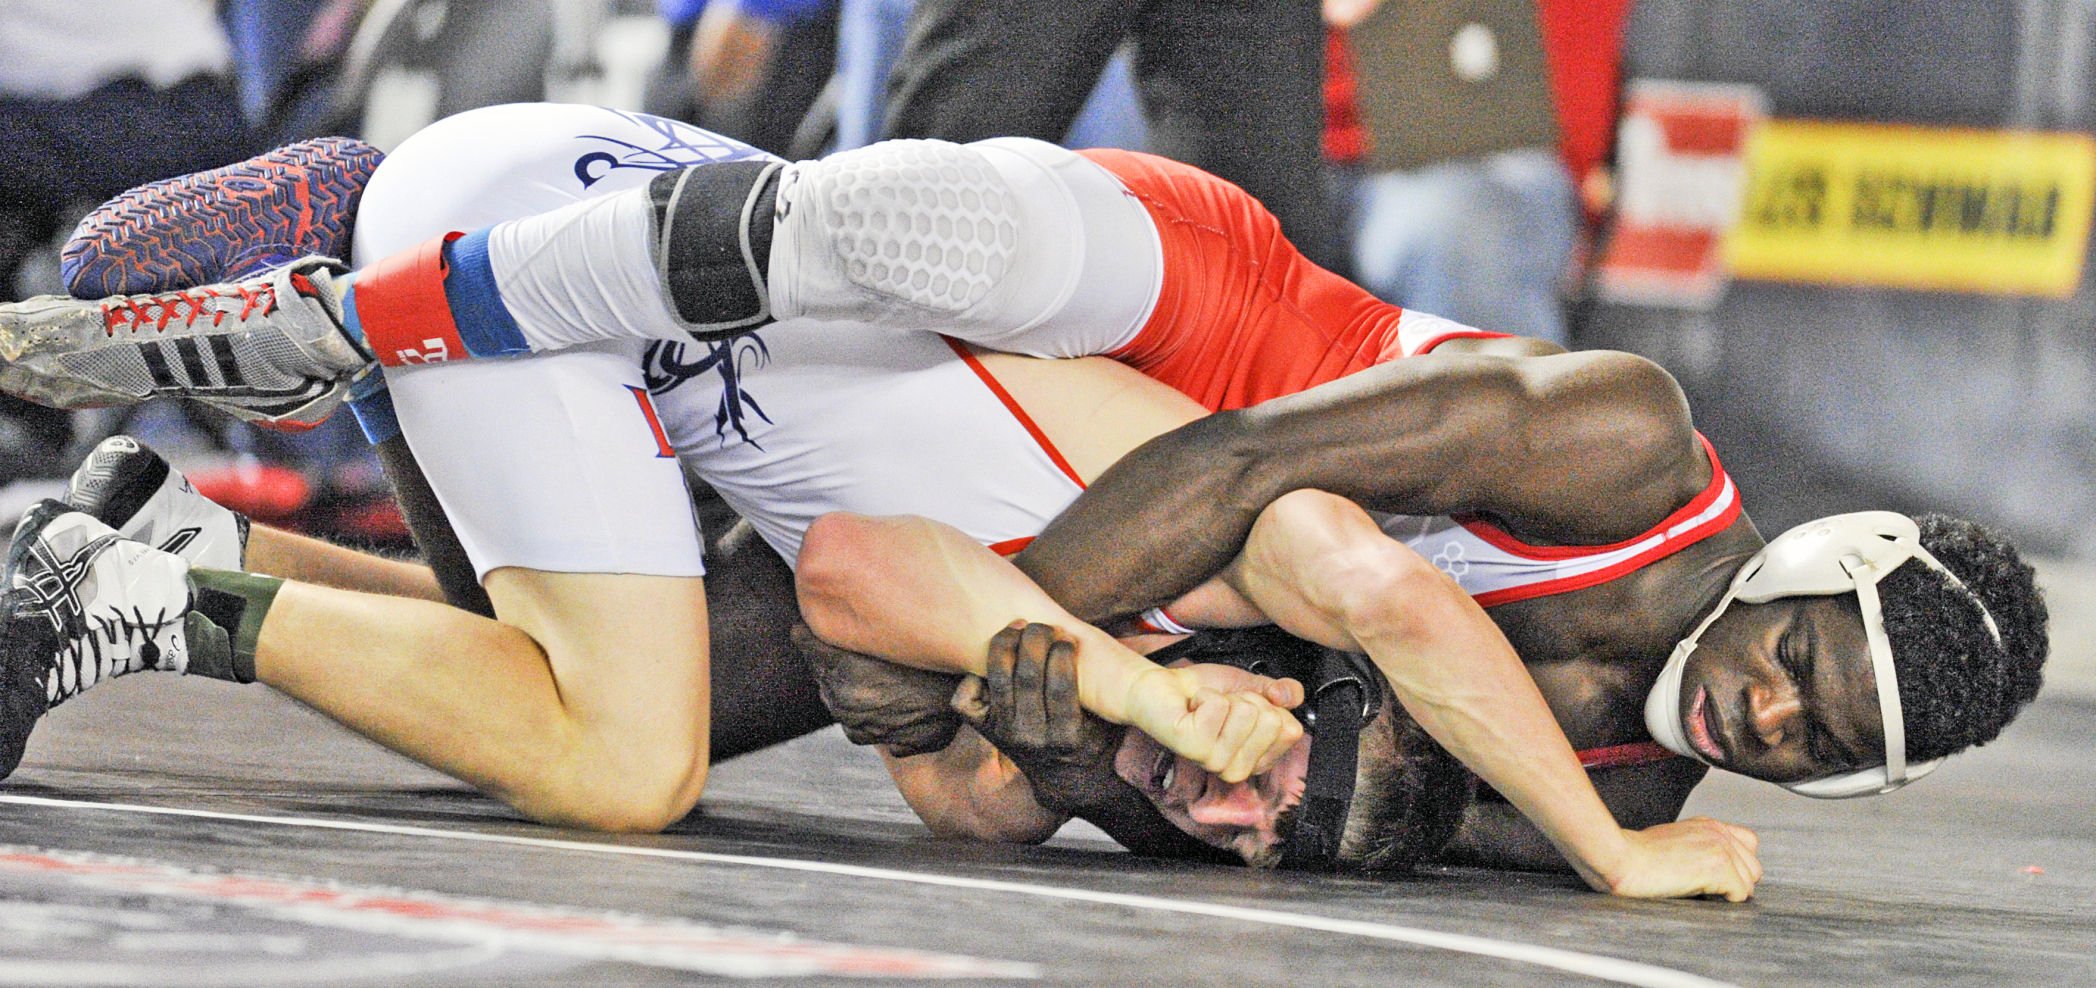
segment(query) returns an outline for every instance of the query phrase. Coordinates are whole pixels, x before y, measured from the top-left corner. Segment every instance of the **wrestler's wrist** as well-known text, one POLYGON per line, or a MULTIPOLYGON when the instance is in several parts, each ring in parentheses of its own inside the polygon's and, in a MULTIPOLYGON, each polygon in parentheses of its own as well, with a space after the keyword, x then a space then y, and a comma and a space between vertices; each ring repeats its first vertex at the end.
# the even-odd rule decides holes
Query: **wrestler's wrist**
POLYGON ((1180 713, 1192 694, 1167 671, 1100 634, 1097 639, 1080 638, 1077 666, 1079 703, 1082 708, 1110 723, 1138 727, 1176 702, 1180 713))
POLYGON ((1135 672, 1129 679, 1123 700, 1126 719, 1117 722, 1143 731, 1162 742, 1183 718, 1194 695, 1195 686, 1176 670, 1151 665, 1135 672))
POLYGON ((1560 850, 1576 872, 1595 891, 1613 894, 1620 888, 1630 872, 1638 851, 1630 836, 1630 832, 1618 826, 1611 826, 1606 833, 1595 833, 1575 847, 1560 841, 1560 850))

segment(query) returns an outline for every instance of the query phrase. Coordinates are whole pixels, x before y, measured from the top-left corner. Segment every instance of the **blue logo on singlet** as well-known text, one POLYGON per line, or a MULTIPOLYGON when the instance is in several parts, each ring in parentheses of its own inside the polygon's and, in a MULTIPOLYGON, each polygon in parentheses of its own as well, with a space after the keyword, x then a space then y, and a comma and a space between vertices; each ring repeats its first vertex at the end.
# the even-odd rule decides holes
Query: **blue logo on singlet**
POLYGON ((759 149, 684 123, 651 115, 604 108, 604 112, 651 132, 651 136, 643 141, 598 134, 577 135, 578 140, 600 142, 606 148, 581 155, 574 164, 574 174, 585 190, 616 170, 637 169, 655 172, 666 172, 703 164, 772 157, 759 149))
POLYGON ((729 432, 760 451, 764 448, 747 433, 746 420, 751 415, 766 424, 772 422, 755 399, 743 386, 743 371, 764 366, 770 359, 768 347, 759 335, 752 333, 719 342, 690 345, 705 348, 705 354, 696 359, 686 360, 688 344, 663 341, 652 342, 646 350, 643 363, 644 381, 651 394, 662 395, 701 375, 712 373, 720 377, 721 397, 714 421, 717 436, 724 447, 730 443, 729 432))

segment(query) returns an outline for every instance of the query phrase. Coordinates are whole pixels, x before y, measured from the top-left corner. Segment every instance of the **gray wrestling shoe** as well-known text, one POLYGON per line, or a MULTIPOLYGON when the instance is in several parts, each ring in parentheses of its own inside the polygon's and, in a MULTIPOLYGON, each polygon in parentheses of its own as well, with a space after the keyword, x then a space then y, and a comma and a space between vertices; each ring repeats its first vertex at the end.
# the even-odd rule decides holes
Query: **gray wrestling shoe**
POLYGON ((371 365, 371 357, 346 331, 331 281, 343 268, 326 258, 306 258, 246 280, 163 293, 82 300, 53 295, 0 305, 0 390, 39 404, 67 409, 132 404, 160 395, 190 396, 250 422, 295 430, 319 424, 343 401, 349 380, 371 365))
POLYGON ((244 552, 250 529, 249 518, 204 497, 158 453, 132 437, 119 435, 104 440, 72 475, 62 501, 71 508, 87 514, 116 530, 121 536, 182 557, 194 566, 236 571, 244 569, 244 552))
POLYGON ((187 671, 189 654, 186 624, 195 606, 186 562, 179 557, 121 537, 115 530, 56 501, 43 501, 22 518, 7 555, 4 597, 0 597, 0 778, 13 771, 22 756, 28 736, 45 712, 103 680, 142 670, 187 671))

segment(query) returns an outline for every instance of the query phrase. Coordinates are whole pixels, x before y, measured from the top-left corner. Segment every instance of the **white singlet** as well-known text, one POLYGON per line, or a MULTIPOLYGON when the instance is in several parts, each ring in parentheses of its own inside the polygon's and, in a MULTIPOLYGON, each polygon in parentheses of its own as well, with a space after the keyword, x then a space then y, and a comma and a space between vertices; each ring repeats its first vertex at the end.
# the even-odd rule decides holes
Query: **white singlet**
MULTIPOLYGON (((858 323, 789 319, 723 343, 632 341, 591 344, 524 357, 387 369, 403 430, 480 573, 508 565, 551 571, 700 575, 700 544, 678 462, 708 482, 792 564, 809 523, 828 511, 920 515, 948 523, 988 546, 1031 538, 1083 490, 1082 480, 982 366, 941 335, 858 323)), ((669 167, 761 155, 753 149, 679 123, 592 107, 538 104, 483 109, 441 121, 408 141, 381 166, 365 196, 355 242, 359 259, 383 257, 447 230, 468 230, 641 185, 669 167)), ((1738 513, 1737 493, 1714 456, 1710 487, 1647 534, 1608 547, 1534 547, 1475 519, 1385 517, 1384 530, 1428 558, 1487 606, 1593 585, 1620 576, 1725 527, 1738 513)), ((1086 249, 1084 287, 1111 286, 1078 308, 1095 318, 1046 320, 1049 352, 1106 353, 1124 343, 1157 298, 1158 286, 1126 273, 1157 271, 1157 241, 1125 236, 1086 249)), ((1075 209, 1089 216, 1130 209, 1116 182, 1063 181, 1075 209)), ((1048 172, 1099 167, 1076 155, 1030 141, 1005 158, 1048 172)), ((1407 312, 1422 339, 1404 353, 1476 330, 1407 312)), ((553 305, 557 290, 533 295, 553 305)))
MULTIPOLYGON (((549 571, 701 575, 700 544, 678 460, 714 487, 791 563, 808 523, 831 510, 933 516, 988 544, 1032 536, 1082 489, 1080 481, 1043 446, 1013 409, 944 338, 928 333, 845 323, 788 320, 729 342, 712 344, 635 341, 590 344, 528 357, 389 368, 386 375, 403 431, 480 574, 509 565, 549 571)), ((448 230, 469 230, 642 185, 666 168, 761 154, 688 125, 593 107, 539 104, 480 109, 441 121, 408 140, 381 165, 364 197, 354 246, 359 262, 387 256, 448 230)), ((1123 331, 1086 344, 1100 349, 1120 343, 1150 303, 1147 295, 1130 298, 1123 331)))

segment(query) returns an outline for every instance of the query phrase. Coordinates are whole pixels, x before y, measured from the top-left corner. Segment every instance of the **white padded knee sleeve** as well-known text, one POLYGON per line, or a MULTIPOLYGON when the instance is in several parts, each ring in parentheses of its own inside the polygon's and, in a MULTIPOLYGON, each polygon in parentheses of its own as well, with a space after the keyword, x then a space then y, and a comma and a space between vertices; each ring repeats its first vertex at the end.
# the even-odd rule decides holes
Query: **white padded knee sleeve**
POLYGON ((1102 353, 1131 339, 1154 302, 1160 261, 1157 237, 1146 213, 1105 170, 1055 145, 1023 139, 999 139, 965 146, 935 141, 889 141, 792 167, 781 185, 768 280, 775 316, 857 321, 940 332, 995 348, 1050 357, 1102 353))

